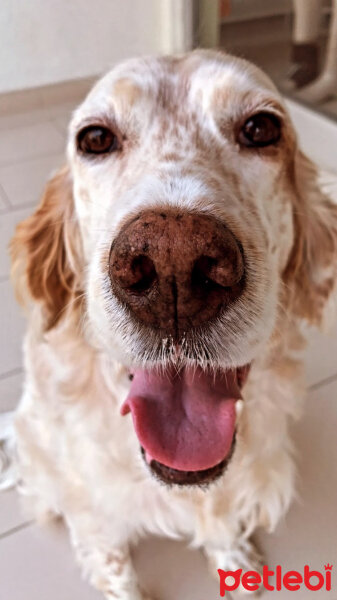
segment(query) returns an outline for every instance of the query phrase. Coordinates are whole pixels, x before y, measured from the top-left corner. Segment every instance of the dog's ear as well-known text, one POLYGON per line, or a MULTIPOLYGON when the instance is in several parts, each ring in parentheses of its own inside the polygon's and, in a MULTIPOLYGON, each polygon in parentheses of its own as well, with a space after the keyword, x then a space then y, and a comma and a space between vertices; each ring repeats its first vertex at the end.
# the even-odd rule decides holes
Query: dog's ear
POLYGON ((68 168, 63 168, 48 182, 41 201, 34 214, 18 225, 10 246, 12 261, 12 269, 11 273, 18 299, 26 307, 34 301, 40 301, 43 307, 44 327, 47 330, 53 327, 60 319, 68 305, 79 296, 80 288, 80 235, 74 212, 71 177, 68 168))
POLYGON ((325 315, 325 310, 329 300, 336 286, 337 268, 337 207, 328 196, 324 194, 318 183, 318 171, 311 161, 298 149, 295 161, 292 176, 295 189, 293 214, 294 224, 294 244, 284 273, 285 291, 288 307, 293 313, 304 318, 312 324, 320 325, 325 315))

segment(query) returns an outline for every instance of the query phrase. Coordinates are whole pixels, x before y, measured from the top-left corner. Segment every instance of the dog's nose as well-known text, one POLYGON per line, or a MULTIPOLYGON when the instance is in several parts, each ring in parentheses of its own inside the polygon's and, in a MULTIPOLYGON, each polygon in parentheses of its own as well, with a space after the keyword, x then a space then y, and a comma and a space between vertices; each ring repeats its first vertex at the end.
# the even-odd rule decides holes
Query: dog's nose
POLYGON ((141 323, 148 325, 176 338, 183 335, 187 331, 215 318, 231 303, 239 297, 244 288, 244 265, 242 249, 230 230, 215 218, 207 215, 168 210, 148 210, 139 215, 122 229, 112 245, 110 253, 109 267, 112 290, 117 297, 137 318, 141 323))

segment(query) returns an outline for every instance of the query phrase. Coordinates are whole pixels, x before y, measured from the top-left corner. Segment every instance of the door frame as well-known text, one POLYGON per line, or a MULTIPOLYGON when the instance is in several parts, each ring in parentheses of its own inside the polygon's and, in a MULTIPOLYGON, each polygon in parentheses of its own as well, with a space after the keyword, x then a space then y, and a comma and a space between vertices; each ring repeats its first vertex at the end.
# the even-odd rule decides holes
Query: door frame
POLYGON ((155 0, 157 8, 160 26, 159 37, 160 46, 162 54, 183 53, 193 49, 194 33, 194 21, 193 0, 155 0))

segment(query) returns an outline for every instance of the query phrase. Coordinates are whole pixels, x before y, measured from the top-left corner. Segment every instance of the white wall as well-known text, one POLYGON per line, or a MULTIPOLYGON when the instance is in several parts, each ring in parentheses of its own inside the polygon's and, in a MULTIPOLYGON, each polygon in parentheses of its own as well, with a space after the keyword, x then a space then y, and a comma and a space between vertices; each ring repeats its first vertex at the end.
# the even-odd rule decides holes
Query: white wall
POLYGON ((160 6, 161 0, 0 0, 0 93, 38 86, 98 74, 120 59, 139 54, 153 53, 161 50, 162 43, 159 24, 161 19, 160 6))

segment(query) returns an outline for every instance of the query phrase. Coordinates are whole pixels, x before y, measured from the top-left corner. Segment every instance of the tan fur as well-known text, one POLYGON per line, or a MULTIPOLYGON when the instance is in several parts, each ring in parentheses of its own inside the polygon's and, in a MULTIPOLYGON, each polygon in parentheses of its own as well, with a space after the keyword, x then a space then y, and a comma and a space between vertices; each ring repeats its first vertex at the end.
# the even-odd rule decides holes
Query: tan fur
POLYGON ((312 324, 319 325, 324 315, 324 308, 336 284, 337 238, 337 207, 319 188, 317 180, 319 171, 299 149, 296 154, 294 166, 294 185, 295 189, 293 210, 294 226, 294 241, 290 257, 284 273, 284 281, 290 291, 288 298, 288 308, 294 311, 297 315, 305 318, 312 324))
POLYGON ((33 300, 41 301, 45 316, 45 325, 47 330, 56 325, 68 303, 80 294, 79 283, 80 273, 74 271, 79 268, 77 253, 78 249, 78 230, 75 219, 72 195, 72 183, 69 168, 64 168, 49 182, 41 201, 34 214, 18 225, 15 236, 11 243, 12 267, 12 279, 14 283, 18 299, 22 304, 26 304, 33 300))

